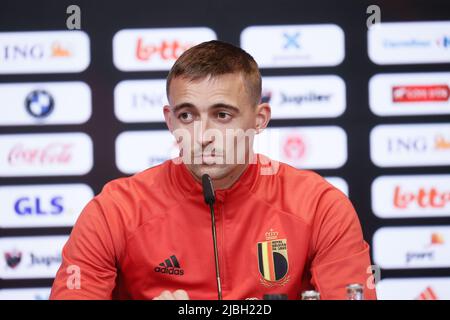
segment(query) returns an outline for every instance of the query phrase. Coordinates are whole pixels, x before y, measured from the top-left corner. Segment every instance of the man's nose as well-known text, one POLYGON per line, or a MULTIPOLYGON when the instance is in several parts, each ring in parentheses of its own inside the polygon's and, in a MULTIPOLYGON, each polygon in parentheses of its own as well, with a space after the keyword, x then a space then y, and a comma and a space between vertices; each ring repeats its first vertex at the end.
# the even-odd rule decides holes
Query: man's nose
POLYGON ((210 121, 206 118, 195 122, 194 127, 195 139, 196 143, 204 147, 213 142, 214 140, 214 135, 210 135, 206 134, 209 129, 211 129, 210 126, 210 121))

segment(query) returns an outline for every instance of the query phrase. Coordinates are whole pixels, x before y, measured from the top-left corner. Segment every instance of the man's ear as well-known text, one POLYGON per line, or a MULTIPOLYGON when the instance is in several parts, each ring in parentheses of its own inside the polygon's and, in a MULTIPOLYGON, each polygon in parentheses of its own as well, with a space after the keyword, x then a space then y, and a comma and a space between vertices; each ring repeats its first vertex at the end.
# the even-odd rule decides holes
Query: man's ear
POLYGON ((171 110, 169 105, 165 105, 163 108, 163 111, 166 124, 168 128, 171 133, 173 132, 173 127, 172 123, 171 110))
POLYGON ((255 110, 256 114, 256 120, 255 127, 257 134, 258 134, 264 130, 267 126, 271 118, 271 109, 269 104, 267 103, 262 103, 258 105, 257 105, 255 110))

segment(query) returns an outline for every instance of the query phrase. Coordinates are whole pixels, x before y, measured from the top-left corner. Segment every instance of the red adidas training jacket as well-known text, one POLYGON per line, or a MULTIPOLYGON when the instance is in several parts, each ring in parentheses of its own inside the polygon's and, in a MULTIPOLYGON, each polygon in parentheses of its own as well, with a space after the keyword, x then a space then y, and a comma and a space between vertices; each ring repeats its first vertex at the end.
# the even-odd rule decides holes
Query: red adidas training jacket
MULTIPOLYGON (((290 299, 299 299, 302 291, 314 288, 321 293, 321 299, 346 299, 345 286, 351 283, 365 284, 365 299, 376 299, 375 290, 367 288, 367 280, 371 276, 366 269, 370 266, 369 248, 363 237, 357 214, 347 197, 317 174, 281 163, 275 175, 261 175, 268 158, 258 154, 256 163, 250 165, 230 189, 216 191, 215 209, 220 269, 224 299, 262 298, 265 293, 287 294, 290 299)), ((201 184, 194 179, 184 164, 176 164, 170 160, 128 178, 121 178, 107 183, 101 193, 89 202, 81 214, 63 251, 63 260, 53 285, 50 299, 152 299, 165 290, 185 289, 192 299, 216 299, 217 295, 210 211, 204 201, 201 184), (71 264, 80 268, 80 288, 67 287, 67 282, 73 281, 71 264)))

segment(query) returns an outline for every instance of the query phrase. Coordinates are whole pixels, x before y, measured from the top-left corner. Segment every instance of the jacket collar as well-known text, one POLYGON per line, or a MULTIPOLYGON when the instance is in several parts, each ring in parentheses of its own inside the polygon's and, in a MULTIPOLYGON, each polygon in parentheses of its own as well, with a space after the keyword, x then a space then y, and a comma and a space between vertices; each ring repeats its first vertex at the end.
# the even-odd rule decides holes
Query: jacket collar
MULTIPOLYGON (((248 192, 256 186, 260 176, 261 164, 261 154, 255 154, 253 163, 248 164, 241 176, 229 188, 220 190, 215 190, 216 199, 216 203, 219 203, 244 196, 248 195, 248 192)), ((180 157, 170 160, 169 168, 169 178, 174 191, 184 195, 184 197, 199 197, 203 200, 203 191, 201 182, 197 181, 184 163, 182 162, 180 157)))

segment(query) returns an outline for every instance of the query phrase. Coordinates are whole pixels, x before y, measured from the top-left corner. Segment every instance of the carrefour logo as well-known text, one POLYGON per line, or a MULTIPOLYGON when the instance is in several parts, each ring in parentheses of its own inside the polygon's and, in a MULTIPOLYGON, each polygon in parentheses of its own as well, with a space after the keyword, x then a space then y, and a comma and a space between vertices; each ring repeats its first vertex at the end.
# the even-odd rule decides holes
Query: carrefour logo
POLYGON ((368 30, 368 55, 373 62, 379 64, 405 64, 428 63, 446 63, 450 62, 449 47, 450 49, 450 36, 448 33, 450 26, 450 21, 433 21, 431 22, 410 22, 378 23, 368 30))
POLYGON ((445 48, 450 48, 450 36, 443 36, 443 37, 437 40, 437 44, 440 46, 444 47, 445 48))

